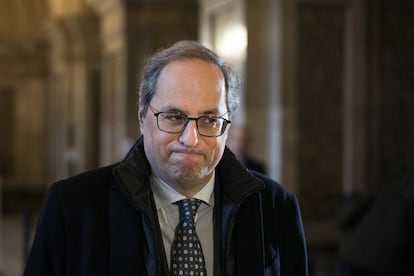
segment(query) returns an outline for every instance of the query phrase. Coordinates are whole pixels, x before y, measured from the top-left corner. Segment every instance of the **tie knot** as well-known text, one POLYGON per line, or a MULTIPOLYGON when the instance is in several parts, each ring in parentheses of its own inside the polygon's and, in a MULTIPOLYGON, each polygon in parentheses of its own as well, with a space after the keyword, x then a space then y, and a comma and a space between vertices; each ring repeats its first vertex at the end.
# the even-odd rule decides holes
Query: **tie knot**
POLYGON ((193 198, 187 198, 189 199, 184 199, 177 202, 178 206, 179 206, 180 220, 184 220, 190 222, 194 222, 194 218, 201 203, 201 200, 193 198))

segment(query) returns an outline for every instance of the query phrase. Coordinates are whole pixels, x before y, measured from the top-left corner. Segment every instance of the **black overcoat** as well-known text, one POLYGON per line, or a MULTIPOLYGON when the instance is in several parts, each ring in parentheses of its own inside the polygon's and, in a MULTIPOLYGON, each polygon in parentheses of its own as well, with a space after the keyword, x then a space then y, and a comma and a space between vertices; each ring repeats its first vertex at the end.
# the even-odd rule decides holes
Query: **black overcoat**
MULTIPOLYGON (((49 190, 44 207, 39 219, 32 247, 25 270, 24 276, 74 275, 79 276, 110 276, 169 275, 154 201, 149 183, 150 168, 144 153, 141 137, 127 155, 125 159, 117 164, 81 174, 53 184, 49 190)), ((214 263, 214 275, 239 275, 254 276, 263 275, 302 276, 307 275, 307 253, 301 216, 298 203, 294 195, 288 192, 280 185, 266 176, 247 170, 227 148, 216 170, 214 220, 214 240, 215 244, 214 263)))

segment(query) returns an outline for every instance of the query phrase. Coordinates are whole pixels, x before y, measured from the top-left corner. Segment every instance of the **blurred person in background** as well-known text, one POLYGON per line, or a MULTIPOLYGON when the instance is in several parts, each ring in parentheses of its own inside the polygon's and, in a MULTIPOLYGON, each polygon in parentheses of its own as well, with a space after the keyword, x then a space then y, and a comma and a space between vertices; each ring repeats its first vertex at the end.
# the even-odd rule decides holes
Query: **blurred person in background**
POLYGON ((252 157, 248 152, 249 136, 249 131, 247 127, 243 125, 232 125, 229 132, 229 137, 227 141, 227 145, 229 148, 244 165, 249 169, 265 174, 266 170, 265 165, 261 162, 252 157))

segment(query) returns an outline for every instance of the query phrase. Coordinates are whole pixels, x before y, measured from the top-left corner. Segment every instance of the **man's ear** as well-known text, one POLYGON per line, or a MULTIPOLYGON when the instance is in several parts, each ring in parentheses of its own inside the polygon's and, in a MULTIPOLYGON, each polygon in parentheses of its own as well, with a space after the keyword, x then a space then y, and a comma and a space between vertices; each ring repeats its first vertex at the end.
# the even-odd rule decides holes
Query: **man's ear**
POLYGON ((145 114, 143 109, 141 108, 140 107, 137 114, 139 123, 138 125, 141 133, 142 134, 144 130, 144 122, 145 114))
POLYGON ((143 122, 144 116, 145 118, 144 112, 142 108, 139 108, 138 113, 138 119, 140 124, 144 123, 143 122))

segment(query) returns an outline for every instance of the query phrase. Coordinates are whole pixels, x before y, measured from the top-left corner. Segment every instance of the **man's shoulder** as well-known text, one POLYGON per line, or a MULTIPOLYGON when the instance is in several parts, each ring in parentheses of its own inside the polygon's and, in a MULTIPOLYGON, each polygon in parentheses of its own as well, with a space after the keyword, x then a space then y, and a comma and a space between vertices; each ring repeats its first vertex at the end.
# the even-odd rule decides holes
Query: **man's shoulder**
POLYGON ((109 186, 113 184, 113 173, 112 175, 113 168, 117 165, 111 165, 83 172, 58 181, 52 184, 52 188, 64 190, 66 192, 80 190, 86 191, 89 190, 98 190, 109 186))
POLYGON ((249 170, 250 173, 255 177, 264 183, 267 189, 268 188, 274 190, 278 190, 285 191, 285 188, 278 182, 267 175, 253 170, 249 170))
POLYGON ((251 171, 252 174, 266 185, 264 189, 262 189, 261 193, 266 196, 270 196, 274 199, 277 198, 277 200, 296 200, 296 196, 290 191, 280 183, 276 181, 268 176, 259 172, 251 171))

